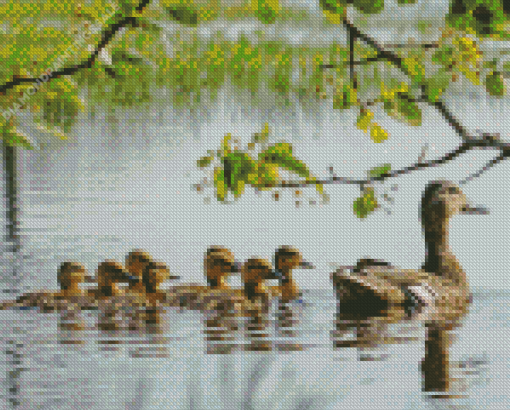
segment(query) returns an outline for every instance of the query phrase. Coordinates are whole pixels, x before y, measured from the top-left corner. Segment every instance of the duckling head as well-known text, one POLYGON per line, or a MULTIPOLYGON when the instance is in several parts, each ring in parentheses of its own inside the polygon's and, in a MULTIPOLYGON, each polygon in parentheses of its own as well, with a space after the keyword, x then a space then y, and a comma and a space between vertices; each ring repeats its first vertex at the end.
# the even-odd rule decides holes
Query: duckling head
POLYGON ((433 226, 435 221, 446 220, 457 214, 488 214, 488 209, 470 205, 465 195, 457 185, 449 181, 440 180, 431 182, 427 185, 422 198, 421 211, 422 223, 433 226))
POLYGON ((143 272, 147 265, 153 261, 152 256, 147 252, 141 249, 135 249, 127 254, 125 261, 126 269, 130 272, 132 277, 130 282, 130 286, 135 286, 143 281, 143 272))
POLYGON ((223 287, 223 281, 224 277, 233 273, 239 273, 241 270, 241 266, 235 259, 233 254, 228 249, 217 247, 210 247, 206 253, 204 264, 204 268, 209 286, 213 288, 219 287, 223 287))
POLYGON ((130 282, 132 279, 132 277, 128 271, 123 267, 121 263, 113 260, 106 260, 98 266, 98 285, 101 292, 104 293, 104 296, 111 296, 116 290, 115 285, 119 283, 126 282, 130 282))
POLYGON ((242 268, 242 279, 244 284, 245 292, 248 298, 253 300, 255 297, 266 296, 264 289, 263 282, 267 280, 278 279, 279 277, 268 260, 260 258, 249 258, 244 264, 242 268))
POLYGON ((172 275, 169 270, 165 263, 158 261, 151 261, 143 270, 142 278, 142 282, 145 288, 147 293, 156 293, 159 287, 164 281, 172 279, 179 279, 180 276, 172 275))
POLYGON ((66 290, 73 287, 85 282, 86 278, 90 278, 86 274, 86 270, 83 264, 75 262, 68 261, 62 263, 57 273, 57 279, 61 289, 66 290))
POLYGON ((281 246, 275 253, 274 258, 274 262, 277 273, 280 279, 284 280, 288 279, 288 275, 293 269, 297 268, 312 269, 316 267, 309 262, 304 259, 298 249, 290 246, 281 246))

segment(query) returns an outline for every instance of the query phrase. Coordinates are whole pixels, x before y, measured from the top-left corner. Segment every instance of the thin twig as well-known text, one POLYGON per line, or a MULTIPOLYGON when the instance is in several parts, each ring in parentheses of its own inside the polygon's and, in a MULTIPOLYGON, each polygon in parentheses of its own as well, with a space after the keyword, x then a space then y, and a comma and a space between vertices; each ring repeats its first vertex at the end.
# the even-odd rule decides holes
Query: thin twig
POLYGON ((493 167, 500 162, 506 159, 507 157, 508 156, 503 153, 487 162, 485 166, 481 169, 459 182, 459 185, 462 185, 478 177, 484 173, 484 172, 493 167))

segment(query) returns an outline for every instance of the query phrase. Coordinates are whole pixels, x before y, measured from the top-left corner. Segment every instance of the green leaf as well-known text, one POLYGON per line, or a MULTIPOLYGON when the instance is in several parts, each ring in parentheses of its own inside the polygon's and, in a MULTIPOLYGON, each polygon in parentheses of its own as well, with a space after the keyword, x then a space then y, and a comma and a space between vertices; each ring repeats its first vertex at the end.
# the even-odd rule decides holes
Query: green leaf
POLYGON ((287 143, 277 143, 259 154, 259 162, 263 161, 267 163, 275 164, 281 167, 294 172, 303 177, 309 177, 310 173, 306 165, 297 159, 292 154, 292 145, 287 143))
POLYGON ((224 177, 226 185, 232 190, 236 196, 240 195, 244 190, 244 184, 250 180, 250 175, 254 173, 255 167, 253 159, 246 153, 238 151, 230 153, 223 157, 222 162, 224 166, 224 177))
POLYGON ((384 0, 353 0, 353 5, 364 14, 377 14, 381 12, 384 8, 384 0))
POLYGON ((197 161, 197 167, 202 168, 206 167, 210 165, 213 159, 214 158, 210 156, 206 156, 201 158, 197 161))
POLYGON ((278 0, 252 0, 252 7, 258 20, 265 24, 274 24, 278 11, 281 9, 278 0))
POLYGON ((363 202, 363 198, 357 198, 353 203, 353 210, 355 215, 359 218, 366 218, 368 214, 368 212, 365 207, 363 202))
POLYGON ((446 70, 439 70, 435 75, 427 79, 427 85, 426 87, 427 91, 427 95, 428 101, 432 102, 432 103, 436 102, 448 87, 450 83, 451 79, 451 75, 446 72, 446 70))
POLYGON ((484 83, 487 91, 491 96, 502 97, 505 93, 505 88, 502 75, 499 72, 495 71, 486 76, 484 83))
POLYGON ((438 64, 440 64, 446 67, 448 67, 452 65, 453 61, 453 54, 454 50, 452 46, 444 46, 439 49, 440 50, 435 51, 432 57, 432 62, 438 64))
POLYGON ((411 4, 415 4, 417 0, 398 0, 398 4, 401 5, 411 4))
POLYGON ((333 96, 333 109, 348 109, 357 102, 357 90, 352 88, 350 85, 346 84, 341 87, 333 96))
POLYGON ((367 172, 370 178, 371 177, 378 177, 391 171, 391 164, 387 163, 384 164, 373 168, 368 171, 367 172))
POLYGON ((365 218, 377 208, 378 206, 377 200, 376 200, 373 188, 366 188, 364 191, 364 195, 356 199, 353 204, 353 210, 355 215, 359 218, 365 218))
POLYGON ((397 109, 407 121, 410 125, 415 126, 420 126, 422 122, 422 114, 421 110, 415 102, 408 101, 409 96, 404 93, 399 93, 395 99, 397 105, 397 109))
POLYGON ((30 137, 18 131, 17 131, 16 127, 12 126, 3 127, 2 137, 4 141, 8 144, 12 146, 16 146, 24 148, 30 150, 34 150, 35 146, 30 137))
POLYGON ((216 194, 217 200, 223 202, 225 199, 227 192, 227 187, 225 183, 225 177, 224 172, 221 168, 217 167, 215 168, 214 177, 214 185, 216 189, 216 194))
POLYGON ((168 14, 176 21, 181 24, 193 26, 196 26, 198 22, 198 15, 197 11, 190 6, 182 5, 177 5, 167 8, 168 14))
POLYGON ((325 10, 332 12, 330 13, 339 14, 343 14, 344 10, 347 5, 347 3, 343 0, 319 0, 320 5, 324 11, 325 10))

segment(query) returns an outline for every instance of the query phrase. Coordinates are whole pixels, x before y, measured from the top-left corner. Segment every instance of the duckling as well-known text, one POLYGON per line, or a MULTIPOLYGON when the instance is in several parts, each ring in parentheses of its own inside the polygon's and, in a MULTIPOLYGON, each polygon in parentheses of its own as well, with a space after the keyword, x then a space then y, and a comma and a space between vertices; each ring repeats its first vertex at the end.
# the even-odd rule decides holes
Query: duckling
POLYGON ((160 289, 161 284, 167 280, 175 280, 180 278, 179 276, 171 274, 165 263, 158 261, 150 261, 144 268, 142 274, 142 284, 144 288, 145 295, 149 304, 154 304, 167 301, 173 294, 160 289))
POLYGON ((301 294, 297 285, 292 277, 292 270, 296 268, 312 269, 316 266, 304 260, 298 249, 290 246, 282 246, 275 251, 274 260, 277 275, 280 280, 280 285, 278 286, 271 287, 269 292, 270 296, 279 298, 281 303, 288 303, 299 298, 301 294))
POLYGON ((129 283, 128 290, 127 288, 126 293, 133 294, 145 294, 145 289, 142 278, 144 270, 149 263, 153 262, 152 256, 147 252, 141 249, 134 249, 127 254, 125 260, 125 265, 126 269, 131 273, 132 279, 129 283))
POLYGON ((239 273, 241 269, 240 263, 236 262, 234 256, 231 251, 225 248, 217 246, 213 246, 208 249, 205 255, 204 262, 204 270, 207 281, 207 286, 197 284, 179 285, 172 287, 168 292, 169 298, 182 307, 188 307, 192 304, 196 305, 196 301, 199 296, 213 290, 225 290, 230 288, 224 278, 233 273, 239 273))
POLYGON ((79 286, 87 281, 91 282, 91 277, 87 275, 85 267, 81 263, 67 261, 61 264, 57 273, 57 280, 61 289, 56 292, 50 292, 46 291, 40 292, 34 292, 22 295, 14 301, 5 302, 0 305, 0 309, 4 309, 12 307, 24 308, 37 307, 44 311, 60 310, 72 304, 84 307, 91 301, 86 296, 86 292, 79 286))
POLYGON ((133 280, 132 276, 122 265, 122 264, 114 260, 106 260, 99 264, 97 271, 97 281, 98 285, 97 289, 93 289, 89 290, 88 294, 98 301, 108 301, 110 298, 122 296, 124 292, 117 286, 121 283, 128 283, 133 280))
POLYGON ((368 305, 376 306, 369 311, 362 311, 361 314, 374 313, 378 316, 405 316, 424 321, 427 329, 426 355, 421 367, 425 377, 425 391, 444 391, 449 389, 448 360, 449 331, 460 325, 460 319, 467 313, 471 298, 466 275, 448 244, 449 219, 457 214, 487 214, 487 209, 470 206, 465 196, 457 185, 448 181, 432 181, 427 186, 422 197, 421 216, 426 245, 426 255, 425 262, 421 270, 405 270, 396 268, 383 261, 378 261, 378 267, 369 260, 358 264, 358 269, 350 272, 348 268, 341 268, 332 274, 332 279, 340 301, 340 313, 355 314, 355 310, 368 305))

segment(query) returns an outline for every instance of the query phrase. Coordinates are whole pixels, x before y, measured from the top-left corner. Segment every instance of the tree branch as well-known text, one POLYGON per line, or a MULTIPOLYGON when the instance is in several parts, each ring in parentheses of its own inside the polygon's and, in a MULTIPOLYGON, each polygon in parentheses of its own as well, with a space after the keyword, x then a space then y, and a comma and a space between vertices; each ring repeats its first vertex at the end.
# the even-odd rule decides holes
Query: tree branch
POLYGON ((500 149, 502 152, 498 157, 492 160, 479 172, 471 178, 466 180, 466 182, 476 177, 494 165, 510 156, 510 143, 504 143, 485 136, 480 139, 470 139, 466 142, 464 142, 456 149, 448 153, 442 157, 434 160, 423 161, 423 152, 419 157, 417 162, 411 165, 398 170, 387 172, 375 177, 370 177, 366 179, 356 179, 344 177, 332 176, 332 178, 303 181, 285 181, 281 183, 265 187, 293 188, 304 187, 312 185, 328 185, 335 184, 366 185, 378 181, 382 181, 418 170, 436 166, 450 161, 472 149, 478 148, 485 149, 500 149))
MULTIPOLYGON (((131 16, 122 18, 119 22, 114 24, 103 31, 101 40, 94 52, 90 57, 80 64, 73 67, 64 68, 60 70, 52 72, 52 74, 47 81, 51 81, 52 77, 57 78, 60 76, 72 75, 79 70, 85 68, 90 68, 97 58, 100 51, 104 48, 120 29, 129 24, 134 24, 137 18, 131 16)), ((21 78, 15 76, 12 81, 6 83, 0 87, 0 94, 4 94, 8 90, 14 88, 14 87, 23 83, 32 83, 36 82, 38 78, 21 78)), ((141 12, 148 4, 151 0, 141 0, 139 4, 135 9, 137 12, 141 12)))

